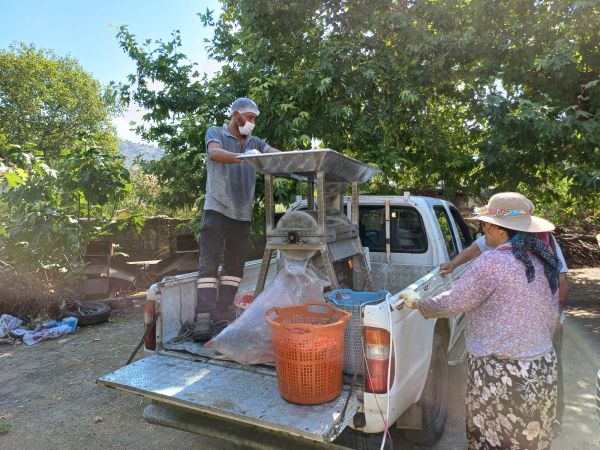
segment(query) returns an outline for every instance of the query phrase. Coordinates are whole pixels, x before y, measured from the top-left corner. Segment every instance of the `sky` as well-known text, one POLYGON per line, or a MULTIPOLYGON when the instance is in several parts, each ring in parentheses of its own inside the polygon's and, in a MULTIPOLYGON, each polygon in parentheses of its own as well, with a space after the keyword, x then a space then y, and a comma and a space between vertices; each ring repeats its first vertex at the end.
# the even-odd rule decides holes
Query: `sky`
MULTIPOLYGON (((203 27, 197 13, 204 12, 208 9, 215 11, 213 16, 217 17, 221 7, 217 0, 26 0, 0 0, 0 48, 7 49, 11 43, 22 42, 35 45, 38 49, 51 49, 61 56, 69 56, 77 59, 84 69, 104 85, 112 81, 119 82, 126 81, 127 75, 135 71, 135 64, 119 47, 116 37, 120 25, 126 25, 139 41, 159 39, 169 40, 173 30, 181 30, 182 51, 191 61, 199 64, 199 70, 210 75, 219 69, 219 64, 208 59, 204 39, 212 37, 212 29, 203 27)), ((129 128, 129 121, 141 120, 142 112, 131 106, 123 115, 113 120, 119 137, 137 142, 142 142, 129 128)))

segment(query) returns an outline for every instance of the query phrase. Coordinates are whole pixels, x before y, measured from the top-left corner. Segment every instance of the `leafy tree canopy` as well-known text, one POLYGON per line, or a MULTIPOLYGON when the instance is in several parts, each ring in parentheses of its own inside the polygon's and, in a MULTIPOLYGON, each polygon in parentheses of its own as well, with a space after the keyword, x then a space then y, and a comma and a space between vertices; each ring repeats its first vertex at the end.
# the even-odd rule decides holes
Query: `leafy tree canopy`
MULTIPOLYGON (((112 224, 104 218, 113 217, 116 207, 132 191, 128 173, 117 147, 117 138, 109 118, 118 109, 114 93, 111 89, 105 90, 73 59, 58 56, 52 52, 21 45, 0 52, 0 256, 19 267, 34 270, 42 268, 68 270, 77 267, 89 240, 106 232, 112 224)), ((134 216, 135 226, 142 226, 134 216)))
POLYGON ((199 16, 205 26, 214 26, 214 36, 208 44, 209 56, 223 63, 223 69, 210 80, 179 51, 180 39, 176 31, 171 41, 138 43, 124 26, 117 36, 122 47, 137 64, 137 71, 122 88, 123 96, 149 109, 147 126, 139 128, 144 137, 158 141, 166 153, 164 159, 148 166, 164 184, 163 201, 178 204, 193 204, 203 187, 204 150, 203 135, 208 126, 226 120, 228 107, 235 96, 250 95, 262 108, 255 133, 282 149, 307 148, 314 137, 321 141, 323 146, 380 166, 382 173, 370 186, 380 192, 396 192, 408 187, 444 185, 448 189, 482 196, 498 190, 521 189, 542 205, 578 204, 596 209, 600 179, 600 6, 593 0, 512 0, 501 2, 489 0, 361 0, 303 1, 223 0, 220 15, 207 11, 199 16))
POLYGON ((75 145, 81 132, 96 136, 98 144, 107 151, 117 153, 117 138, 109 119, 118 109, 114 93, 109 89, 103 90, 98 82, 81 67, 77 61, 71 58, 58 56, 51 51, 39 50, 32 46, 21 44, 10 47, 8 50, 0 50, 0 130, 11 144, 20 145, 32 144, 48 158, 58 157, 63 150, 69 149, 75 145))

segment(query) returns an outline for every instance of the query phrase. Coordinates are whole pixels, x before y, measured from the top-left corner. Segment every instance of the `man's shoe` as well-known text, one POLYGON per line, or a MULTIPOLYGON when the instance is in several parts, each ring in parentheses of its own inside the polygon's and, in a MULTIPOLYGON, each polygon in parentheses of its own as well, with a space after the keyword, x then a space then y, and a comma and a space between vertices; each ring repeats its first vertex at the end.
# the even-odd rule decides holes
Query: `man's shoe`
POLYGON ((227 309, 223 310, 217 305, 211 313, 211 318, 213 322, 226 321, 232 323, 236 318, 236 314, 234 305, 228 305, 227 309))
POLYGON ((232 304, 230 307, 224 311, 221 311, 218 306, 214 308, 210 315, 211 321, 211 332, 213 337, 217 335, 224 329, 230 325, 236 318, 235 310, 232 304))
POLYGON ((194 341, 199 342, 204 342, 208 340, 212 337, 212 332, 211 319, 210 314, 206 313, 200 313, 196 315, 196 319, 192 325, 192 336, 194 341))

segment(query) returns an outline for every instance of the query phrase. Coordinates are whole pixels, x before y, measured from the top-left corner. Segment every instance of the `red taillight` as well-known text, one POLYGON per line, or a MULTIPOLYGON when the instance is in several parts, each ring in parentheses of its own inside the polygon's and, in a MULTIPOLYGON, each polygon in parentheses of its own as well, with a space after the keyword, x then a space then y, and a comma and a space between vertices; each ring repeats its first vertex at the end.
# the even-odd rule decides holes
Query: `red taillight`
POLYGON ((391 363, 390 385, 393 384, 395 374, 393 353, 391 355, 390 340, 390 335, 387 330, 364 327, 365 339, 364 338, 365 347, 366 362, 365 373, 365 387, 366 391, 374 393, 385 393, 389 390, 388 383, 388 371, 391 363))
POLYGON ((151 350, 156 350, 156 325, 155 321, 156 313, 156 302, 153 300, 146 300, 144 307, 144 337, 145 335, 144 344, 145 348, 151 350))

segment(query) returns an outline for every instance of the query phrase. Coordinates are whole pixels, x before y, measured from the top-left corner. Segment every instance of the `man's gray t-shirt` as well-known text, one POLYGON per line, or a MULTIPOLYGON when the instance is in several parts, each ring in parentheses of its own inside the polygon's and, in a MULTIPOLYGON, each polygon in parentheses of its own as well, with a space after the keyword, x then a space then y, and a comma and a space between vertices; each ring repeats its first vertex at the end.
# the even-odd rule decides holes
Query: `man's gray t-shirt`
MULTIPOLYGON (((227 164, 216 162, 207 157, 207 176, 204 209, 217 211, 232 219, 250 222, 255 191, 256 171, 253 167, 245 163, 235 163, 227 164)), ((229 132, 227 123, 221 127, 213 126, 208 129, 205 138, 205 144, 208 153, 208 143, 213 142, 220 144, 223 149, 231 152, 241 154, 248 150, 255 149, 263 153, 268 151, 271 147, 263 140, 252 135, 247 139, 242 147, 239 140, 229 132)))

